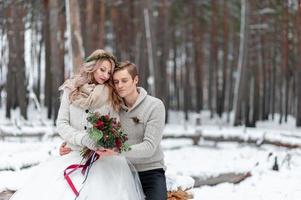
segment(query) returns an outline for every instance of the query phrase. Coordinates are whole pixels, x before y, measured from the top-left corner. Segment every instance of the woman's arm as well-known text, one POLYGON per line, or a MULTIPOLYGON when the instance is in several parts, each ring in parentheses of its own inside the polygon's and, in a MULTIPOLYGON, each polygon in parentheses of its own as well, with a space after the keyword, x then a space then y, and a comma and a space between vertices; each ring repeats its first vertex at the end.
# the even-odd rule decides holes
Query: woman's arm
POLYGON ((82 144, 82 140, 86 133, 84 130, 80 130, 76 129, 70 125, 70 109, 69 96, 69 92, 68 90, 64 90, 61 100, 60 108, 59 108, 57 120, 56 119, 57 130, 60 136, 66 141, 72 144, 77 145, 83 146, 82 144))

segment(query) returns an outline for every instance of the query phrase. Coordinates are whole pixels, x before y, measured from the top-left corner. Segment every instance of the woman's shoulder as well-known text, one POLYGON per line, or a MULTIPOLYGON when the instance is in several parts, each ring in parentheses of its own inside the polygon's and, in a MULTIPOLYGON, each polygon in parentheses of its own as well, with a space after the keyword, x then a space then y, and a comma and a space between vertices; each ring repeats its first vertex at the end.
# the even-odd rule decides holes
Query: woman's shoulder
POLYGON ((63 91, 67 90, 68 91, 72 91, 75 87, 75 80, 74 78, 70 78, 66 80, 59 88, 59 90, 63 91))
POLYGON ((98 90, 99 92, 108 93, 109 91, 109 86, 108 86, 105 84, 97 84, 99 85, 95 85, 94 90, 98 90))

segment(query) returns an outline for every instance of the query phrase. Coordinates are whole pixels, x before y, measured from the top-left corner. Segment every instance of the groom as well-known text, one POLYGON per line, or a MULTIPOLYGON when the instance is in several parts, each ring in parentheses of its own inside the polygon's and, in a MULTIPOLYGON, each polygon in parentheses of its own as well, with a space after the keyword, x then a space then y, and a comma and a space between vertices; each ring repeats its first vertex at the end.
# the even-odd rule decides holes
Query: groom
MULTIPOLYGON (((141 87, 137 87, 138 81, 138 74, 136 66, 132 63, 127 61, 120 64, 115 70, 113 76, 114 85, 118 94, 122 99, 121 108, 119 114, 123 130, 128 136, 128 142, 131 146, 131 150, 122 154, 128 158, 138 171, 140 180, 147 200, 167 200, 167 195, 165 173, 164 157, 162 149, 160 145, 165 122, 165 107, 161 100, 151 96, 141 87)), ((114 154, 111 150, 106 150, 99 156, 108 156, 114 154)), ((63 146, 60 149, 61 155, 68 153, 69 149, 63 146)))

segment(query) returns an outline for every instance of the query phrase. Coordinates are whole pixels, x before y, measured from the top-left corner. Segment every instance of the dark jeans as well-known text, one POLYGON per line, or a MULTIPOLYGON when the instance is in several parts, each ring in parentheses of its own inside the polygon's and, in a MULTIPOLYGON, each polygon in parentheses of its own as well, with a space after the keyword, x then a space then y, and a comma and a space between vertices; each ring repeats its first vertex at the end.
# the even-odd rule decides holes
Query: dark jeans
POLYGON ((164 170, 160 168, 161 169, 156 169, 147 171, 139 172, 139 175, 140 179, 146 199, 144 200, 166 200, 167 198, 166 180, 165 176, 165 172, 164 170))

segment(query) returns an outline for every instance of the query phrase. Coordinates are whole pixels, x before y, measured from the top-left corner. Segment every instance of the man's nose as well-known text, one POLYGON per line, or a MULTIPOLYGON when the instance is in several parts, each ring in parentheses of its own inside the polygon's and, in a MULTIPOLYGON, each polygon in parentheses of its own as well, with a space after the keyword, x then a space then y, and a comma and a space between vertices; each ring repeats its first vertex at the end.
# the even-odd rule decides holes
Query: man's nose
POLYGON ((121 89, 122 88, 122 84, 120 83, 118 83, 117 86, 118 89, 121 89))

